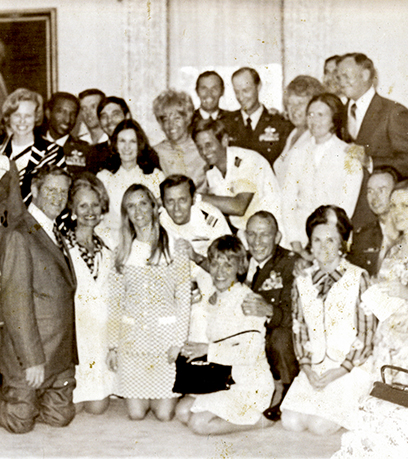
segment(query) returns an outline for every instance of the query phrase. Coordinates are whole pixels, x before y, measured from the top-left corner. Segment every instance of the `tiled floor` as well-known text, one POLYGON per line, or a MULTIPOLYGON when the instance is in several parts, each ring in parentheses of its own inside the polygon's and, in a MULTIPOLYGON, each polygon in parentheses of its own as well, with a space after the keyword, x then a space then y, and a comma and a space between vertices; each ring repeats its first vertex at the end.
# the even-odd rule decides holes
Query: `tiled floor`
POLYGON ((194 435, 184 426, 175 420, 169 423, 160 423, 150 413, 145 420, 139 422, 131 421, 127 418, 123 400, 113 400, 109 409, 103 416, 96 416, 80 413, 68 427, 61 429, 52 428, 38 423, 33 432, 23 435, 12 435, 0 429, 0 458, 70 458, 75 457, 88 458, 121 458, 128 457, 151 458, 192 458, 215 459, 260 458, 284 459, 289 458, 308 458, 312 459, 329 458, 340 446, 341 433, 325 438, 316 437, 308 433, 297 434, 284 431, 280 422, 268 429, 220 436, 202 437, 194 435))

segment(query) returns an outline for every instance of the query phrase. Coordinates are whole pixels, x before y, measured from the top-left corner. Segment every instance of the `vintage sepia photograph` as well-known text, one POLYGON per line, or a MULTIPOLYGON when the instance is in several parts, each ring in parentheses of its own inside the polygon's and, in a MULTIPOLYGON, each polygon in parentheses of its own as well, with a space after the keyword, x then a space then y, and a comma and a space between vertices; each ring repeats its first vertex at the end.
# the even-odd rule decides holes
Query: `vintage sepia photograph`
POLYGON ((408 459, 408 54, 408 0, 0 0, 0 459, 130 458, 221 459, 408 459))

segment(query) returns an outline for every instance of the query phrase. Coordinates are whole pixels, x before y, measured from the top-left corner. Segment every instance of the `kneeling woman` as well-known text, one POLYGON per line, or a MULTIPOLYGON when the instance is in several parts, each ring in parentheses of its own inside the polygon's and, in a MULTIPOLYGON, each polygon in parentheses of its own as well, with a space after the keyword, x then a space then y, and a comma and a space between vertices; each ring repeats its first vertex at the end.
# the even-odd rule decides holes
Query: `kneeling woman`
POLYGON ((372 344, 376 321, 374 317, 361 301, 361 295, 367 289, 368 275, 366 271, 348 262, 343 256, 352 228, 351 224, 344 210, 332 205, 318 207, 307 219, 306 228, 311 252, 315 260, 312 266, 306 269, 305 275, 298 276, 294 282, 292 304, 294 342, 295 350, 301 369, 291 386, 281 406, 283 426, 289 430, 300 431, 308 429, 314 433, 323 435, 333 433, 342 426, 348 429, 353 428, 357 417, 359 397, 367 395, 371 384, 370 372, 362 366, 372 352, 372 344))
POLYGON ((244 273, 246 268, 246 252, 240 240, 234 236, 227 235, 216 239, 209 248, 208 256, 214 292, 205 305, 205 320, 204 327, 208 343, 188 342, 182 349, 182 354, 190 360, 207 355, 207 361, 232 366, 232 376, 235 382, 229 390, 195 396, 186 396, 179 403, 176 411, 178 419, 189 426, 195 433, 203 435, 227 433, 264 427, 272 424, 261 415, 268 406, 273 390, 273 381, 265 355, 264 349, 265 317, 245 316, 241 307, 245 298, 252 290, 238 281, 237 276, 244 273))
POLYGON ((108 364, 111 370, 118 371, 119 381, 118 395, 125 397, 130 418, 136 420, 143 419, 150 408, 159 420, 168 421, 173 417, 178 395, 172 392, 175 379, 175 359, 187 337, 190 313, 190 304, 191 298, 189 264, 187 255, 175 252, 173 259, 169 254, 167 233, 159 224, 157 201, 150 190, 142 184, 133 184, 125 192, 121 206, 122 223, 120 240, 115 259, 115 266, 110 275, 109 327, 110 347, 108 358, 108 364))

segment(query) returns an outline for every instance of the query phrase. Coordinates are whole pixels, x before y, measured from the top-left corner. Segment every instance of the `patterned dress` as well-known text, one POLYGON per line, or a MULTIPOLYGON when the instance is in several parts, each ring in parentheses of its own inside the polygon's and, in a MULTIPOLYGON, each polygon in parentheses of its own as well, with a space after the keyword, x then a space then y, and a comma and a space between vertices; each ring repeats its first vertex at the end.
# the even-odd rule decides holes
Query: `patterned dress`
POLYGON ((188 335, 191 299, 189 261, 186 255, 177 252, 169 265, 161 256, 162 262, 156 265, 146 265, 150 252, 150 245, 134 240, 131 254, 120 275, 114 268, 110 273, 109 286, 110 291, 109 314, 109 325, 110 347, 118 347, 118 366, 119 386, 118 395, 128 398, 147 399, 165 399, 179 396, 172 392, 175 378, 175 363, 169 364, 167 358, 167 352, 171 346, 182 346, 188 335))

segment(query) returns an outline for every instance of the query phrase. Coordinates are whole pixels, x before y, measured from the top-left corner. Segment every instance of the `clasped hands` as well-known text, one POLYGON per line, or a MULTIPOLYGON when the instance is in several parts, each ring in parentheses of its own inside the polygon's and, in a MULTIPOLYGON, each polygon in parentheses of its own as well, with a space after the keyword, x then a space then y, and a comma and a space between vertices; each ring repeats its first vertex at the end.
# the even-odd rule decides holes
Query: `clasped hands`
POLYGON ((243 302, 241 307, 244 315, 251 316, 264 317, 268 316, 270 318, 273 314, 273 308, 272 304, 268 303, 261 295, 253 292, 248 293, 243 302))
POLYGON ((328 370, 320 376, 309 366, 304 366, 303 370, 306 374, 311 385, 315 390, 322 390, 328 385, 335 380, 347 374, 347 370, 345 368, 341 367, 336 368, 328 370))
POLYGON ((204 343, 186 342, 182 347, 180 352, 182 356, 184 356, 187 360, 187 362, 191 362, 193 360, 197 358, 202 357, 208 354, 208 349, 209 345, 206 343, 204 343))

